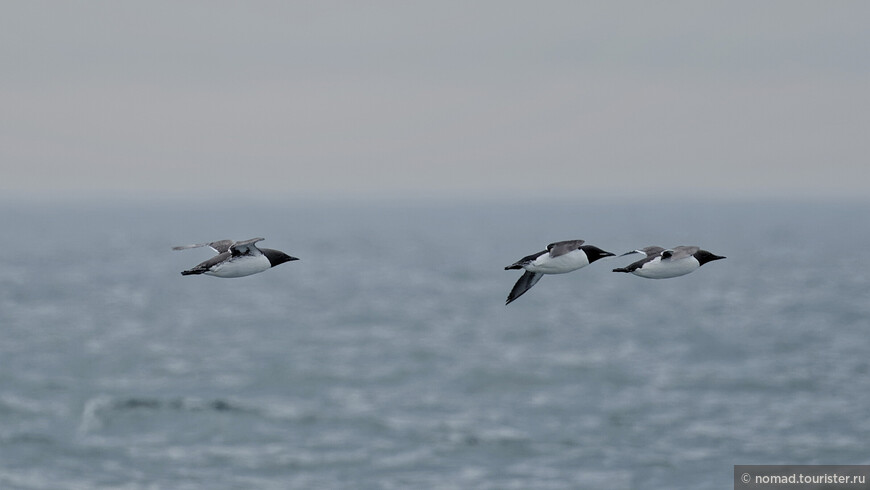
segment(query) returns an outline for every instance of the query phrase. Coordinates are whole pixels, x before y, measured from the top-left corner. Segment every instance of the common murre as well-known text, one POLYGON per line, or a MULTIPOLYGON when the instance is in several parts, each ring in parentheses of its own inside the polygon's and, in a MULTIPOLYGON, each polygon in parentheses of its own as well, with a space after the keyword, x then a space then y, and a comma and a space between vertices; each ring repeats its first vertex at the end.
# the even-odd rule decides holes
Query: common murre
POLYGON ((622 268, 613 269, 613 272, 620 272, 631 273, 640 277, 655 279, 660 279, 676 277, 690 273, 709 262, 726 258, 726 257, 713 254, 696 246, 680 246, 670 249, 661 249, 661 247, 648 247, 630 252, 624 255, 638 252, 645 253, 646 257, 622 268))
POLYGON ((570 240, 552 243, 548 245, 546 250, 527 256, 512 264, 505 267, 505 270, 524 269, 525 271, 516 283, 508 296, 505 305, 509 304, 527 291, 533 286, 546 274, 558 274, 567 273, 581 268, 602 258, 615 255, 592 245, 583 245, 585 240, 570 240))
POLYGON ((221 240, 208 243, 179 246, 173 247, 173 250, 183 250, 207 246, 213 249, 217 255, 188 270, 181 272, 182 275, 194 275, 203 274, 226 278, 242 277, 258 273, 286 262, 300 260, 277 250, 265 248, 260 249, 255 244, 265 238, 254 238, 248 240, 235 242, 231 240, 221 240))

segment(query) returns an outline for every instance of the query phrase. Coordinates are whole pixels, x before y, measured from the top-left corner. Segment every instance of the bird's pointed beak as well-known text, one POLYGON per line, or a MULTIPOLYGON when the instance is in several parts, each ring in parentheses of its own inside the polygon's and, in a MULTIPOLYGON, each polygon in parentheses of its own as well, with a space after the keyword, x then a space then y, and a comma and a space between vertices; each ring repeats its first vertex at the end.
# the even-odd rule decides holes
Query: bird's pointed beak
POLYGON ((724 256, 718 256, 714 255, 710 260, 711 261, 723 259, 727 258, 724 256))

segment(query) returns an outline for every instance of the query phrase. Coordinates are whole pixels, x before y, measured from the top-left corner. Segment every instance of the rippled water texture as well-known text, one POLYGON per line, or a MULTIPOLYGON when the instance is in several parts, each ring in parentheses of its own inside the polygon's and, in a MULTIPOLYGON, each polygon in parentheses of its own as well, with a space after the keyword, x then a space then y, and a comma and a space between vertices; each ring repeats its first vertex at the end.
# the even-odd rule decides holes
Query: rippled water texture
POLYGON ((0 258, 0 488, 25 489, 157 488, 178 489, 396 488, 523 489, 730 489, 734 464, 870 464, 870 281, 868 204, 690 202, 686 203, 540 202, 536 204, 419 202, 334 203, 316 202, 5 202, 0 209, 5 251, 0 258), (657 281, 609 272, 638 257, 608 258, 571 274, 547 277, 507 308, 503 301, 520 273, 502 268, 552 241, 579 238, 617 254, 646 245, 698 245, 728 257, 681 278, 657 281), (255 238, 302 259, 248 278, 182 277, 179 272, 211 256, 206 249, 172 252, 172 245, 228 238, 255 238))

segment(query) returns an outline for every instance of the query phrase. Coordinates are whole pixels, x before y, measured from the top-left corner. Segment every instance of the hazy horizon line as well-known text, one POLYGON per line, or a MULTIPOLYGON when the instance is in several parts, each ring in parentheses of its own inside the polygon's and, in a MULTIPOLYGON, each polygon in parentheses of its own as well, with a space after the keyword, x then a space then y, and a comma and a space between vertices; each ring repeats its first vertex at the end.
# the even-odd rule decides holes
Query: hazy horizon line
POLYGON ((0 202, 33 202, 37 203, 106 201, 125 202, 213 202, 217 201, 236 202, 349 202, 422 202, 511 202, 515 203, 605 201, 644 202, 673 202, 677 201, 738 203, 763 202, 870 203, 870 196, 856 192, 789 192, 780 190, 765 192, 739 191, 724 192, 704 190, 661 192, 635 192, 602 190, 595 192, 582 191, 526 192, 515 191, 473 190, 426 191, 413 189, 374 191, 315 191, 299 192, 255 191, 206 190, 185 191, 158 189, 132 191, 119 189, 44 191, 1 189, 0 202))

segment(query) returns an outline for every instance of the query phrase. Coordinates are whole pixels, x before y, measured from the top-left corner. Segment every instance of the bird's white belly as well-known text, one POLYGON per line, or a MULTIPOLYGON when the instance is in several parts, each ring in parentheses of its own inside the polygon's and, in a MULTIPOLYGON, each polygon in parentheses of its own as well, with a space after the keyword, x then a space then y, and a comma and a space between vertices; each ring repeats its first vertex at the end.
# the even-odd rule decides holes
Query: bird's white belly
POLYGON ((647 263, 642 267, 632 272, 634 274, 641 277, 655 279, 671 278, 681 276, 690 273, 700 266, 699 262, 695 258, 690 256, 675 261, 671 260, 663 260, 657 258, 647 263))
POLYGON ((584 252, 580 250, 576 250, 552 259, 549 253, 542 254, 531 263, 524 267, 527 271, 548 274, 557 274, 570 272, 583 267, 589 264, 588 260, 584 252))
POLYGON ((265 255, 257 255, 255 256, 245 256, 237 257, 217 265, 207 272, 205 274, 226 278, 239 277, 247 276, 264 271, 270 268, 271 264, 265 255))

